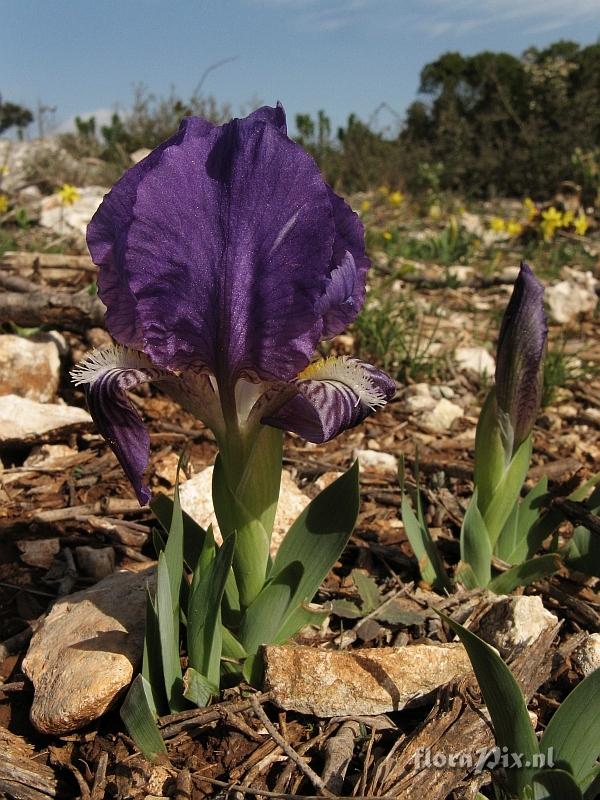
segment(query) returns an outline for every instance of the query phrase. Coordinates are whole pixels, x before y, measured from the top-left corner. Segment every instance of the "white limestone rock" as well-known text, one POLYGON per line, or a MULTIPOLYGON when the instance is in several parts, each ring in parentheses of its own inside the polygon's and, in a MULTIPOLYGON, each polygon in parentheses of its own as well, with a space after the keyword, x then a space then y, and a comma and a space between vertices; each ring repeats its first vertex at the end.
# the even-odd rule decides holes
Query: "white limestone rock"
MULTIPOLYGON (((212 484, 213 466, 208 466, 180 486, 180 497, 183 510, 191 516, 199 525, 205 529, 212 523, 215 537, 218 542, 222 541, 221 534, 214 514, 212 498, 212 484)), ((283 538, 294 521, 309 503, 311 499, 297 487, 289 471, 283 469, 279 501, 271 541, 271 555, 275 554, 283 538)))
POLYGON ((62 598, 56 602, 32 639, 22 669, 34 685, 34 697, 30 713, 31 722, 44 734, 63 734, 78 730, 96 719, 109 709, 130 683, 142 656, 147 583, 154 583, 154 567, 141 572, 117 572, 90 588, 62 598))
POLYGON ((600 633, 593 633, 588 635, 571 656, 573 662, 581 671, 585 678, 600 667, 600 633))
POLYGON ((354 459, 358 458, 361 469, 391 475, 396 475, 398 470, 398 459, 392 454, 375 450, 367 449, 361 449, 359 450, 354 450, 353 455, 354 459))
POLYGON ((41 403, 14 395, 0 396, 0 444, 25 443, 33 441, 44 436, 54 436, 65 435, 79 428, 83 425, 91 425, 92 420, 89 414, 81 408, 59 404, 41 403))
POLYGON ((293 645, 271 645, 263 648, 265 668, 264 689, 273 692, 274 702, 282 708, 320 717, 378 715, 426 703, 440 686, 463 677, 471 672, 470 662, 462 644, 429 645, 419 644, 413 646, 346 650, 329 650, 293 645))
POLYGON ((476 633, 487 642, 498 649, 501 655, 505 657, 515 650, 531 645, 548 629, 558 624, 558 618, 544 607, 540 596, 501 596, 496 599, 490 609, 479 621, 476 633))
POLYGON ((58 390, 60 375, 60 360, 58 348, 53 341, 39 342, 33 341, 21 336, 9 334, 0 336, 0 395, 15 395, 43 403, 48 403, 54 399, 58 390))
POLYGON ((79 194, 78 198, 70 205, 64 205, 61 201, 59 195, 55 194, 44 198, 41 205, 40 225, 53 231, 58 235, 78 234, 84 238, 87 226, 102 200, 108 189, 97 186, 88 186, 84 187, 76 187, 79 194))
POLYGON ((448 432, 451 428, 453 423, 464 415, 464 411, 462 407, 445 398, 441 398, 436 404, 433 409, 425 413, 419 420, 425 429, 433 433, 443 433, 448 432))
POLYGON ((583 272, 571 269, 566 271, 566 278, 555 285, 546 288, 545 296, 551 319, 557 323, 568 324, 576 322, 579 317, 593 312, 598 302, 598 297, 596 293, 599 282, 590 271, 583 272))
POLYGON ((489 377, 493 376, 495 371, 495 360, 491 354, 483 347, 476 346, 474 347, 460 347, 455 350, 455 359, 461 371, 465 371, 472 372, 479 376, 486 375, 489 377))

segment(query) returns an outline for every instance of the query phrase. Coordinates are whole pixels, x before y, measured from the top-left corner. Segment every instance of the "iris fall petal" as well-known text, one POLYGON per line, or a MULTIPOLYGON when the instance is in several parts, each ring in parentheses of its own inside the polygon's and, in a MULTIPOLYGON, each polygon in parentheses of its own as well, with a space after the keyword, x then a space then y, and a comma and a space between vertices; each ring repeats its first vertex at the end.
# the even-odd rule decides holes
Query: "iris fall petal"
POLYGON ((296 433, 311 442, 320 443, 330 440, 344 430, 355 426, 392 398, 396 389, 395 382, 386 374, 367 364, 356 359, 332 357, 311 365, 294 383, 298 393, 275 413, 264 418, 263 423, 296 433))
POLYGON ((161 378, 161 372, 152 367, 147 358, 118 346, 101 351, 94 351, 71 373, 75 383, 84 385, 89 410, 98 430, 110 445, 132 485, 141 505, 146 504, 150 498, 149 488, 143 483, 143 476, 148 464, 150 445, 149 435, 139 415, 124 392, 144 383, 161 378))

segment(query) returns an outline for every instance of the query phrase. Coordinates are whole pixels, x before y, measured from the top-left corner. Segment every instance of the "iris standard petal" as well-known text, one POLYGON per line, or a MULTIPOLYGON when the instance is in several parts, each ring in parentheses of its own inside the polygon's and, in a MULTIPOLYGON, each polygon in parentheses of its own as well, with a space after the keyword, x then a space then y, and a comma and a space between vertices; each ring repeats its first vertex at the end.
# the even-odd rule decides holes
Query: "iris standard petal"
POLYGON ((90 413, 99 431, 111 447, 132 485, 141 504, 145 505, 150 500, 150 491, 143 481, 143 475, 148 464, 150 445, 149 435, 139 415, 124 392, 143 383, 162 378, 162 372, 154 368, 144 356, 121 347, 110 347, 103 350, 92 351, 71 373, 74 383, 84 385, 90 413))
POLYGON ((124 306, 130 308, 127 331, 142 339, 142 348, 156 365, 173 368, 207 366, 222 380, 234 381, 241 373, 252 373, 265 380, 293 378, 308 362, 322 333, 322 320, 314 305, 323 294, 330 269, 334 239, 333 212, 328 191, 312 158, 283 134, 283 109, 264 109, 220 127, 204 126, 194 119, 185 120, 178 135, 165 144, 146 170, 118 183, 109 196, 110 209, 100 209, 91 226, 90 240, 93 257, 105 265, 109 251, 111 288, 117 275, 123 290, 123 299, 104 298, 119 308, 107 318, 111 331, 124 306), (105 220, 119 208, 119 224, 111 226, 105 220))
POLYGON ((546 346, 547 324, 543 303, 544 287, 537 279, 528 265, 523 261, 513 292, 502 321, 497 351, 496 382, 496 396, 499 410, 510 424, 513 451, 525 440, 531 431, 541 404, 543 371, 542 365, 546 346))
POLYGON ((294 382, 297 394, 276 412, 262 419, 263 423, 294 432, 311 442, 320 443, 327 441, 348 428, 354 427, 378 408, 383 406, 395 395, 396 384, 389 376, 364 362, 346 357, 330 357, 309 366, 294 382))
POLYGON ((317 303, 317 309, 323 317, 323 336, 330 337, 341 333, 356 317, 364 303, 366 275, 371 261, 365 256, 364 229, 361 221, 344 200, 337 195, 328 187, 329 196, 334 215, 335 235, 330 273, 324 294, 317 303))
MULTIPOLYGON (((87 228, 87 243, 94 263, 100 267, 98 275, 98 293, 106 308, 106 324, 115 340, 128 347, 138 349, 142 348, 144 335, 137 313, 137 300, 130 285, 130 279, 135 267, 126 256, 129 228, 133 220, 138 187, 144 176, 157 165, 164 151, 181 140, 184 125, 180 131, 151 152, 147 157, 127 171, 104 198, 87 228)), ((190 120, 184 123, 186 129, 192 125, 197 136, 208 133, 215 126, 203 120, 190 120)))

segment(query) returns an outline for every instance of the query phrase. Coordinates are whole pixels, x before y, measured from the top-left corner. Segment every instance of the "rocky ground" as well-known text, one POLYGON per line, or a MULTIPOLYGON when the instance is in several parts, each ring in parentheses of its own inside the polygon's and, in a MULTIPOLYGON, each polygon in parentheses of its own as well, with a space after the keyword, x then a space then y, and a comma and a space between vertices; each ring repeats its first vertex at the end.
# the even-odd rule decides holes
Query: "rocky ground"
MULTIPOLYGON (((306 629, 297 641, 307 650, 269 649, 266 685, 258 696, 230 689, 216 705, 161 719, 169 761, 151 766, 136 751, 118 716, 119 699, 140 657, 144 586, 153 573, 152 513, 139 507, 117 461, 89 420, 82 393, 71 384, 67 372, 90 348, 110 342, 81 233, 104 189, 85 186, 68 206, 12 159, 11 183, 0 184, 11 203, 0 220, 0 417, 0 746, 8 754, 0 766, 0 796, 32 798, 222 797, 231 785, 248 794, 472 798, 478 789, 490 797, 489 775, 469 768, 433 769, 418 763, 417 754, 431 748, 444 752, 491 746, 493 739, 467 659, 431 608, 443 609, 493 643, 509 662, 522 687, 539 731, 573 686, 600 663, 600 601, 598 579, 564 570, 505 599, 461 589, 442 597, 422 582, 399 515, 398 463, 403 456, 410 474, 418 457, 427 520, 450 571, 458 561, 458 531, 471 490, 475 426, 483 397, 493 378, 495 339, 521 253, 526 251, 546 287, 551 326, 545 402, 536 426, 530 484, 546 473, 556 502, 600 468, 600 345, 597 310, 600 245, 592 224, 585 237, 565 233, 546 245, 532 245, 528 237, 490 236, 489 217, 518 213, 514 202, 466 210, 453 201, 434 215, 380 191, 353 198, 366 222, 373 265, 368 306, 359 324, 329 345, 336 352, 367 356, 398 376, 398 394, 386 409, 329 444, 317 447, 290 435, 285 439, 285 475, 276 530, 282 534, 311 497, 358 456, 360 462, 362 502, 356 533, 314 601, 331 612, 320 628, 306 629), (382 671, 391 678, 393 692, 369 677, 382 671), (437 241, 430 249, 405 242, 437 241)), ((144 388, 131 396, 151 430, 150 484, 154 492, 173 492, 178 455, 190 443, 190 469, 182 488, 183 507, 203 525, 210 521, 210 466, 217 451, 212 434, 158 391, 144 388)), ((572 536, 572 523, 560 527, 561 542, 572 536)))

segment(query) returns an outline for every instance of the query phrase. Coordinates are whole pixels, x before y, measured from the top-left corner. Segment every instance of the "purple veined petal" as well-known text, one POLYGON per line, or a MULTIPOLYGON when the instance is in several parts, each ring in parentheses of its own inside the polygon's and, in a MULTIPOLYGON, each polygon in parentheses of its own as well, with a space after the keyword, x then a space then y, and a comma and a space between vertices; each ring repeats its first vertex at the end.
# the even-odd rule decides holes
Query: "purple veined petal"
POLYGON ((150 445, 149 435, 139 415, 124 392, 143 383, 165 377, 163 372, 155 368, 144 355, 118 346, 114 346, 92 352, 70 373, 75 383, 84 386, 90 413, 99 431, 111 447, 133 487, 141 505, 147 504, 150 498, 150 491, 143 481, 143 476, 148 464, 150 445))
POLYGON ((335 236, 330 274, 324 294, 317 302, 317 310, 323 317, 323 336, 329 337, 339 334, 354 320, 364 304, 366 275, 371 263, 365 254, 364 227, 358 216, 343 199, 337 195, 328 187, 329 196, 334 214, 335 236))
POLYGON ((133 338, 156 365, 179 369, 207 366, 222 381, 232 381, 245 372, 266 380, 290 380, 307 365, 322 334, 323 322, 314 305, 324 292, 330 269, 334 238, 333 211, 327 189, 312 158, 281 132, 284 122, 283 108, 260 110, 246 119, 233 121, 221 127, 203 126, 193 120, 184 121, 180 133, 149 158, 148 167, 129 178, 125 177, 116 185, 90 225, 90 247, 94 260, 102 265, 99 286, 108 308, 108 329, 133 338), (101 275, 109 262, 108 278, 101 275), (119 288, 122 299, 114 299, 119 288))
POLYGON ((100 267, 98 278, 98 293, 106 308, 106 324, 112 335, 118 342, 130 348, 139 349, 143 346, 143 329, 137 316, 137 300, 129 283, 131 275, 130 266, 125 258, 128 231, 133 219, 138 186, 143 177, 159 162, 165 149, 181 141, 184 131, 189 130, 198 136, 207 135, 214 126, 203 120, 190 118, 183 121, 178 133, 163 143, 137 164, 125 172, 104 199, 87 228, 87 243, 94 263, 100 267))
POLYGON ((364 362, 346 357, 330 357, 309 366, 294 382, 297 394, 277 411, 263 418, 263 423, 294 432, 311 442, 320 443, 330 440, 346 429, 354 427, 379 408, 383 406, 395 395, 396 384, 389 376, 364 362))
POLYGON ((528 265, 523 261, 512 295, 502 321, 497 350, 496 381, 496 394, 498 409, 510 425, 510 436, 505 435, 505 439, 511 439, 512 453, 527 438, 533 426, 541 404, 544 356, 547 336, 547 322, 543 306, 544 287, 537 279, 528 265))
POLYGON ((278 101, 275 107, 263 106, 252 113, 251 118, 254 120, 262 120, 276 127, 283 135, 287 136, 287 125, 285 112, 282 104, 278 101))

